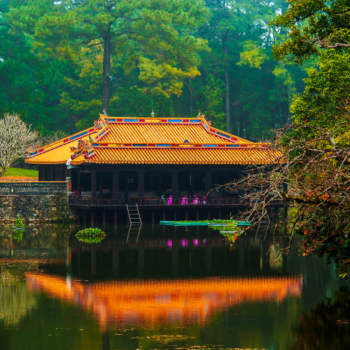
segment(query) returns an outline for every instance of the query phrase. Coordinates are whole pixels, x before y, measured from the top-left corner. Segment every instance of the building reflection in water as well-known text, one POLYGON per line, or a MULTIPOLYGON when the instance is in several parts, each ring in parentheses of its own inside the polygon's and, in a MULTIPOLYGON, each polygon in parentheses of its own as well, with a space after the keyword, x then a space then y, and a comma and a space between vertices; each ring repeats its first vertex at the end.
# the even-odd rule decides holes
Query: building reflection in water
POLYGON ((301 295, 302 277, 274 277, 240 278, 222 277, 186 279, 177 279, 159 280, 155 279, 112 281, 85 283, 73 281, 69 278, 50 275, 27 273, 27 287, 31 290, 38 292, 42 291, 54 298, 74 303, 82 308, 93 312, 94 317, 98 320, 102 329, 116 325, 127 325, 134 324, 152 326, 160 323, 177 322, 182 324, 189 322, 204 323, 214 312, 223 310, 240 303, 266 301, 271 300, 279 302, 288 297, 301 295))
POLYGON ((127 241, 121 236, 110 236, 98 244, 94 245, 84 243, 79 241, 74 237, 70 236, 67 252, 67 269, 72 276, 79 277, 107 278, 114 277, 139 277, 160 275, 164 277, 174 277, 197 274, 210 276, 225 274, 235 274, 244 275, 254 273, 267 273, 286 270, 283 260, 278 264, 270 264, 270 257, 267 253, 270 248, 270 243, 261 239, 243 237, 231 246, 218 234, 199 236, 183 235, 179 234, 175 236, 161 237, 151 237, 147 235, 142 236, 136 241, 127 241))
MULTIPOLYGON (((289 297, 300 297, 303 279, 299 271, 289 271, 292 265, 285 260, 276 266, 270 264, 268 252, 270 245, 269 241, 254 237, 241 237, 232 247, 217 233, 206 230, 177 230, 164 232, 164 228, 148 231, 146 227, 136 240, 121 229, 118 234, 109 234, 100 244, 87 244, 79 241, 72 235, 53 249, 47 249, 45 259, 38 250, 38 261, 47 260, 41 266, 45 274, 26 273, 27 288, 32 291, 45 293, 51 297, 72 303, 92 313, 103 329, 120 325, 138 324, 152 327, 161 323, 197 323, 202 324, 208 321, 215 312, 225 311, 239 304, 271 301, 280 302, 289 297)), ((26 255, 26 247, 22 243, 20 255, 26 255)))

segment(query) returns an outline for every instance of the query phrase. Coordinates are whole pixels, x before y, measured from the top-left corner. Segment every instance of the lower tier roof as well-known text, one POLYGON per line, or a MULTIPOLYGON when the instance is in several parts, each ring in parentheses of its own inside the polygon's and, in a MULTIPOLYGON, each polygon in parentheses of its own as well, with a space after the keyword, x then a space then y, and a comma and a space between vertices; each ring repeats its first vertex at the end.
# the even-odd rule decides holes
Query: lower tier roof
POLYGON ((274 162, 278 156, 277 152, 264 148, 240 149, 210 149, 206 148, 200 149, 161 149, 119 148, 112 149, 110 148, 98 148, 94 150, 94 157, 87 159, 82 155, 72 160, 71 164, 79 165, 83 163, 102 164, 219 164, 223 165, 234 164, 266 164, 274 162))

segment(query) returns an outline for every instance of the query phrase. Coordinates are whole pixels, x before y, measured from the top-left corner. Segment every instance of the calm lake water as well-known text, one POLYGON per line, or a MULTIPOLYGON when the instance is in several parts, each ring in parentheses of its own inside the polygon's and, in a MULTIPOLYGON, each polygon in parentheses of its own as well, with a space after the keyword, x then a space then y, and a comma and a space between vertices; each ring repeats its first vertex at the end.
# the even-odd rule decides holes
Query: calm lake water
POLYGON ((39 349, 107 350, 126 349, 350 349, 350 336, 348 324, 337 322, 339 313, 350 313, 350 298, 339 298, 340 283, 334 274, 334 266, 321 259, 299 256, 296 251, 275 265, 268 262, 276 256, 276 249, 268 250, 273 240, 277 248, 287 243, 287 237, 265 235, 265 231, 247 233, 230 246, 219 233, 205 227, 178 227, 144 226, 141 230, 120 226, 106 229, 107 237, 98 244, 89 244, 78 241, 74 235, 79 228, 72 226, 48 225, 27 228, 23 235, 13 233, 9 228, 0 227, 0 349, 12 350, 39 349))

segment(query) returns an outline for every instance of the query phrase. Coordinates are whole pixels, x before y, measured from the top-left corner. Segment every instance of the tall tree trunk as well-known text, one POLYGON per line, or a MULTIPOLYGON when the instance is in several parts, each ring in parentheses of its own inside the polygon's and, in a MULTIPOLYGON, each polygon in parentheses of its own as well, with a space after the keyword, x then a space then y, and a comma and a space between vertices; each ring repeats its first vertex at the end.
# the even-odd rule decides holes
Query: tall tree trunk
POLYGON ((282 121, 283 125, 287 124, 290 120, 290 116, 289 105, 288 101, 284 101, 281 103, 282 111, 282 121))
POLYGON ((191 81, 189 78, 187 83, 185 80, 185 84, 188 89, 189 95, 189 111, 191 116, 193 116, 193 97, 192 90, 190 86, 191 81))
POLYGON ((242 109, 242 112, 240 118, 239 132, 239 136, 242 138, 245 138, 244 132, 245 126, 245 113, 242 109))
POLYGON ((110 67, 111 45, 111 37, 110 30, 109 30, 104 33, 103 41, 104 39, 104 46, 103 67, 103 83, 102 104, 102 109, 106 111, 106 112, 108 116, 109 111, 110 91, 110 67))
POLYGON ((227 60, 228 60, 227 39, 226 34, 222 37, 223 43, 224 63, 225 76, 226 94, 225 92, 226 108, 226 130, 227 132, 231 132, 230 127, 230 85, 229 70, 229 66, 227 60))
POLYGON ((3 166, 2 165, 0 172, 0 177, 2 177, 6 171, 7 169, 7 167, 3 166))

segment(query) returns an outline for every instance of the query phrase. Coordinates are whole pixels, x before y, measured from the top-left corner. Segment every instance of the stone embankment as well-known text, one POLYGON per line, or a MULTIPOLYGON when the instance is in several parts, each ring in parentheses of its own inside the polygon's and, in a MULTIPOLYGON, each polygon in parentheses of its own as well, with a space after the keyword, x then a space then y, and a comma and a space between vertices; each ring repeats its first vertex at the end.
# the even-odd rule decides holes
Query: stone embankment
POLYGON ((9 222, 13 222, 18 214, 26 222, 58 222, 72 220, 76 220, 75 213, 68 207, 67 188, 67 182, 0 182, 0 223, 9 222))

